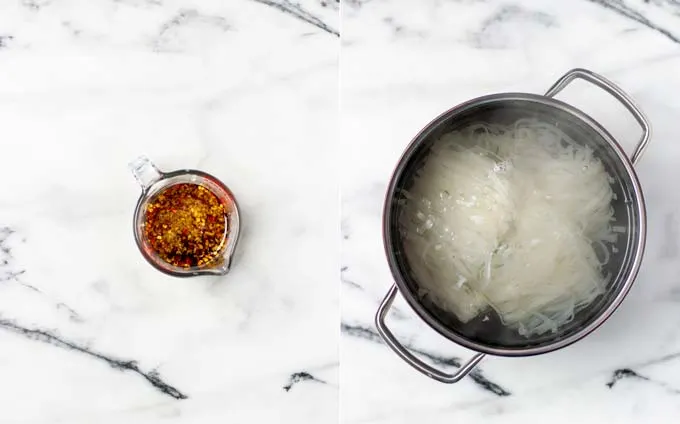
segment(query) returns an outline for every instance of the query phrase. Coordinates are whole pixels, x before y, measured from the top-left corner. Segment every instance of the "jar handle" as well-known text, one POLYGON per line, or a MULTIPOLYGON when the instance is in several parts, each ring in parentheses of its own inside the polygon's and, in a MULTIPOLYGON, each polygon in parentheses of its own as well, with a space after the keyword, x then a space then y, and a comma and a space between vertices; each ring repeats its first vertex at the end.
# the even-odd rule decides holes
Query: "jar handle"
POLYGON ((483 358, 486 354, 478 353, 466 363, 462 365, 455 373, 449 374, 441 371, 423 362, 415 356, 395 338, 391 331, 387 327, 385 321, 387 313, 392 305, 398 291, 396 284, 391 287, 391 288, 383 300, 376 313, 375 322, 378 333, 390 348, 407 363, 417 370, 431 378, 444 383, 456 383, 472 371, 483 358))
POLYGON ((611 81, 600 75, 585 69, 577 68, 571 70, 554 83, 548 90, 544 96, 553 97, 565 88, 571 82, 575 79, 582 79, 599 87, 610 94, 626 107, 634 117, 642 128, 643 133, 631 158, 631 163, 636 164, 644 152, 649 142, 651 132, 650 125, 648 121, 642 112, 629 95, 611 81))
POLYGON ((128 164, 129 168, 144 191, 145 191, 152 185, 163 177, 163 173, 145 156, 141 156, 128 164))

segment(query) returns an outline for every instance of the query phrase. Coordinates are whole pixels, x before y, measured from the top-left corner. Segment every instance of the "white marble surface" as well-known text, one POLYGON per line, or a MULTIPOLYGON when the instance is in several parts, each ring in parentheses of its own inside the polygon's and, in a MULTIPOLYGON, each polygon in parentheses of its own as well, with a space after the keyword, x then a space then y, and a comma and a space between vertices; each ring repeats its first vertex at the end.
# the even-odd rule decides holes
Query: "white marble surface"
MULTIPOLYGON (((677 423, 680 412, 680 258, 678 254, 680 193, 675 187, 680 178, 680 126, 680 3, 671 0, 569 1, 529 0, 447 1, 348 1, 342 16, 341 92, 343 164, 342 180, 343 282, 342 290, 341 393, 343 422, 352 423, 557 423, 587 422, 607 423, 677 423), (520 359, 487 357, 479 368, 479 373, 451 386, 432 381, 409 367, 376 338, 372 316, 392 282, 383 251, 381 236, 381 208, 386 185, 399 156, 412 137, 435 116, 460 102, 481 95, 505 91, 543 92, 568 69, 581 66, 610 77, 631 94, 648 116, 655 130, 648 150, 637 168, 646 195, 649 221, 647 251, 639 277, 620 309, 599 330, 571 347, 545 355, 520 359)), ((401 298, 389 320, 396 336, 440 365, 448 360, 469 358, 472 353, 443 339, 416 317, 401 298)), ((630 152, 640 131, 622 107, 595 88, 579 82, 560 96, 598 118, 630 152)))
POLYGON ((180 423, 327 423, 337 421, 338 387, 338 304, 337 273, 339 201, 333 171, 337 107, 338 7, 336 2, 265 0, 26 0, 0 3, 0 362, 0 420, 3 424, 180 423), (198 168, 216 175, 232 188, 241 204, 245 228, 233 270, 224 278, 178 279, 164 276, 145 263, 135 246, 131 229, 133 209, 140 192, 126 164, 140 154, 147 154, 161 169, 198 168))

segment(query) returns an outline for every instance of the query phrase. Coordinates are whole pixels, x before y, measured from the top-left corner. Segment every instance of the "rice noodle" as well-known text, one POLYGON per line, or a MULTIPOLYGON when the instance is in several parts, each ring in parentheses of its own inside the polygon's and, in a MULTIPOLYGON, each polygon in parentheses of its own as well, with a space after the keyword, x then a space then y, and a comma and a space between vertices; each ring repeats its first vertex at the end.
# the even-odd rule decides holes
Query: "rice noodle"
POLYGON ((467 322, 489 307, 496 311, 504 324, 527 336, 552 332, 572 320, 575 314, 604 292, 607 281, 602 275, 601 267, 609 261, 610 244, 617 238, 610 225, 613 219, 611 178, 589 147, 577 144, 557 127, 534 120, 520 120, 513 125, 504 126, 481 123, 442 136, 434 145, 423 167, 417 171, 412 186, 404 194, 406 201, 400 218, 406 241, 405 252, 410 265, 421 286, 421 295, 430 297, 437 305, 452 312, 463 322, 467 322))

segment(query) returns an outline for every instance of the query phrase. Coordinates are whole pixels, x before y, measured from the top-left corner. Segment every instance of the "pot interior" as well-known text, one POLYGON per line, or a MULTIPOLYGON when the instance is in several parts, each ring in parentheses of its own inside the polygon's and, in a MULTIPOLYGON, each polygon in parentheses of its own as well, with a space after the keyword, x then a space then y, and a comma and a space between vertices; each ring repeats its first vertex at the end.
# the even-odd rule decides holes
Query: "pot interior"
POLYGON ((618 305, 627 292, 637 272, 642 251, 644 236, 644 206, 637 180, 624 153, 609 134, 587 115, 559 101, 541 96, 523 94, 492 95, 472 101, 443 114, 422 131, 407 149, 394 174, 385 205, 385 240, 389 263, 401 292, 414 310, 429 324, 447 338, 472 349, 491 354, 514 356, 541 353, 563 347, 583 337, 604 321, 618 305), (617 229, 618 238, 608 263, 602 272, 612 274, 606 292, 576 314, 572 321, 561 326, 556 333, 548 333, 528 338, 520 335, 517 331, 502 324, 497 314, 492 309, 463 324, 454 314, 442 309, 425 297, 419 297, 419 284, 412 271, 404 251, 405 242, 399 223, 399 217, 402 211, 403 197, 400 192, 411 187, 415 173, 428 157, 432 145, 443 134, 464 128, 473 123, 483 122, 501 124, 511 124, 522 118, 533 118, 557 126, 577 142, 590 146, 614 181, 611 186, 617 198, 613 202, 615 221, 611 225, 617 229))

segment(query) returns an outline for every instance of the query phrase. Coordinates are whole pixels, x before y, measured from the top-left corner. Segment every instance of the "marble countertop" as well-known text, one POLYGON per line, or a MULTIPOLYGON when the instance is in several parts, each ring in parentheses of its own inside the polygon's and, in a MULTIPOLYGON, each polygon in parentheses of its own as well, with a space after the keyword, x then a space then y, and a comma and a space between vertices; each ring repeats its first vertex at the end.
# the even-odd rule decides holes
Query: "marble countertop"
MULTIPOLYGON (((680 3, 673 0, 577 0, 573 1, 525 0, 450 1, 426 0, 416 3, 405 0, 363 1, 347 1, 343 11, 341 71, 343 164, 342 185, 342 290, 341 393, 343 417, 346 423, 386 424, 413 423, 568 423, 584 421, 603 423, 675 423, 680 413, 680 265, 679 251, 680 193, 674 186, 680 179, 680 126, 680 3), (393 282, 383 251, 381 233, 381 208, 386 185, 402 151, 417 132, 441 112, 461 102, 485 94, 509 91, 542 93, 560 76, 573 67, 588 68, 614 80, 636 100, 653 125, 653 138, 637 169, 648 207, 648 235, 646 255, 638 279, 618 311, 592 335, 563 350, 528 358, 486 357, 474 373, 453 386, 432 381, 408 366, 381 342, 372 323, 375 311, 393 282)), ((472 352, 447 341, 430 328, 399 298, 388 321, 398 338, 445 371, 470 357, 472 352)), ((589 113, 609 129, 628 151, 632 151, 641 131, 632 117, 608 95, 585 83, 575 83, 558 96, 589 113)))
MULTIPOLYGON (((680 5, 676 0, 472 1, 345 0, 340 23, 337 2, 318 0, 96 0, 25 0, 0 4, 0 245, 0 424, 181 423, 360 423, 373 424, 477 422, 499 423, 588 420, 607 423, 676 422, 680 411, 680 193, 671 186, 680 177, 676 124, 680 103, 672 93, 680 92, 680 5), (636 100, 653 125, 653 138, 637 169, 646 196, 649 224, 646 257, 635 285, 618 311, 596 332, 564 350, 529 358, 486 358, 471 375, 452 387, 429 380, 406 365, 380 341, 373 325, 373 314, 392 282, 383 251, 380 227, 383 194, 395 163, 412 136, 443 110, 475 96, 503 91, 544 92, 561 74, 574 67, 588 68, 614 80, 636 100), (242 209, 244 230, 232 271, 226 276, 182 280, 161 275, 143 260, 132 239, 131 216, 140 191, 126 164, 140 154, 147 154, 161 169, 198 168, 218 176, 234 191, 242 209), (341 292, 337 290, 339 219, 341 223, 341 292), (338 95, 339 28, 343 28, 338 95), (340 303, 342 335, 338 354, 338 310, 340 303)), ((433 363, 449 371, 472 354, 435 334, 400 298, 388 321, 399 338, 433 363)), ((577 83, 559 96, 592 114, 631 152, 640 131, 621 105, 590 85, 577 83)))
POLYGON ((25 0, 0 4, 0 253, 0 422, 4 424, 179 423, 326 423, 338 420, 338 306, 337 271, 339 202, 333 172, 337 102, 338 6, 336 2, 271 0, 95 0, 25 0), (132 236, 132 214, 140 191, 126 164, 142 153, 150 157, 162 170, 197 168, 213 174, 229 185, 240 202, 244 227, 233 269, 227 276, 178 279, 162 275, 142 260, 132 236))

